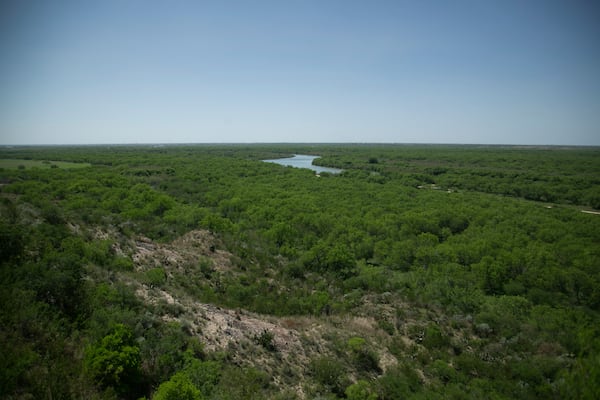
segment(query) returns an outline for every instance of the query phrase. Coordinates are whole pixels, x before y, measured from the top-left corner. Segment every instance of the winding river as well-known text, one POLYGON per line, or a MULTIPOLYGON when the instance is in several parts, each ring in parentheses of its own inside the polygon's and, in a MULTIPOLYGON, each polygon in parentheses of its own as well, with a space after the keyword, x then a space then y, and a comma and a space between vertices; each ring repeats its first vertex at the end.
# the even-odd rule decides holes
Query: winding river
POLYGON ((285 166, 289 166, 299 168, 305 168, 310 169, 314 171, 318 174, 324 172, 333 174, 337 174, 342 172, 343 170, 335 168, 326 167, 318 166, 312 164, 313 160, 319 158, 318 156, 304 155, 297 154, 292 157, 288 158, 273 159, 263 160, 262 161, 266 162, 279 164, 285 166))

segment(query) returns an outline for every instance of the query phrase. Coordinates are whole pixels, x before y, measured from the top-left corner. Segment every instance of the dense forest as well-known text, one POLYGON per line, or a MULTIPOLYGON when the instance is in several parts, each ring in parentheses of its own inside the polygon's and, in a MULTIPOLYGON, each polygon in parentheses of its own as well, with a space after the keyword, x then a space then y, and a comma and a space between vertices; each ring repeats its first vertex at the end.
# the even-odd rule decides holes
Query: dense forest
POLYGON ((600 399, 600 214, 600 148, 495 146, 282 144, 278 145, 227 145, 4 147, 0 149, 0 397, 10 399, 483 399, 600 399), (344 169, 340 174, 320 173, 260 161, 296 154, 320 155, 315 164, 344 169))

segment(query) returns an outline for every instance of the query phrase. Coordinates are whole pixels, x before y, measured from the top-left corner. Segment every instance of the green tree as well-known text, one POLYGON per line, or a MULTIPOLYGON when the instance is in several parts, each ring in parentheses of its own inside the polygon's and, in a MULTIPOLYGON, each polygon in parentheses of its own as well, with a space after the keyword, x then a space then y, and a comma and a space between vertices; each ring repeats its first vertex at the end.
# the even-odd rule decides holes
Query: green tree
POLYGON ((565 399, 572 399, 591 400, 600 398, 600 354, 595 353, 576 361, 574 366, 568 373, 564 374, 564 381, 561 389, 561 393, 565 399))
POLYGON ((335 393, 342 394, 344 390, 343 388, 347 386, 345 375, 346 373, 344 365, 336 359, 329 357, 322 357, 312 361, 310 365, 310 371, 315 380, 325 387, 326 389, 335 393))
POLYGON ((196 388, 188 376, 185 372, 179 372, 172 376, 169 381, 167 381, 161 384, 153 396, 153 400, 202 400, 203 397, 199 389, 196 388))
POLYGON ((378 356, 374 351, 369 349, 364 338, 358 337, 353 337, 348 340, 347 344, 350 350, 351 350, 353 362, 356 368, 361 372, 369 373, 370 372, 382 372, 378 364, 378 356))
POLYGON ((158 268, 153 268, 146 271, 143 279, 145 283, 153 287, 155 286, 160 287, 166 283, 167 277, 165 270, 161 267, 156 267, 158 268))
POLYGON ((138 347, 134 343, 131 330, 122 324, 117 324, 113 329, 111 333, 107 335, 98 342, 87 349, 85 357, 85 364, 87 371, 96 382, 104 387, 112 387, 119 392, 123 393, 131 390, 132 386, 138 383, 140 362, 140 352, 138 347))
POLYGON ((376 393, 374 393, 370 385, 367 381, 363 380, 358 380, 357 382, 347 387, 345 391, 345 394, 348 400, 377 400, 378 397, 376 393))
POLYGON ((269 378, 267 374, 254 368, 250 368, 228 367, 223 370, 221 379, 219 385, 215 390, 215 398, 226 400, 261 400, 266 398, 266 390, 269 386, 269 378))
POLYGON ((21 228, 17 225, 7 224, 0 220, 0 264, 10 260, 19 258, 23 251, 25 242, 23 236, 24 236, 21 228))
POLYGON ((223 367, 221 363, 216 361, 201 361, 192 357, 188 357, 184 370, 188 377, 195 387, 199 389, 203 396, 210 397, 219 383, 223 367))
POLYGON ((339 275, 343 277, 347 277, 351 275, 354 271, 356 264, 354 256, 349 248, 341 244, 337 244, 327 252, 326 261, 327 269, 334 272, 339 275))
POLYGON ((426 329, 422 344, 429 349, 433 349, 442 348, 449 345, 449 339, 441 330, 437 325, 433 324, 429 324, 426 329))

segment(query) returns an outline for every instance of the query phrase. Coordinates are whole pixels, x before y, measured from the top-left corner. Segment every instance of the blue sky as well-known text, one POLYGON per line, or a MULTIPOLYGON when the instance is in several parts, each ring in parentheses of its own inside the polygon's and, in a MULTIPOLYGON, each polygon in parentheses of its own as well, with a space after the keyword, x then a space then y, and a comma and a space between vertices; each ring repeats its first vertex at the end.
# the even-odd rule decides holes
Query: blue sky
POLYGON ((93 1, 31 1, 2 1, 0 5, 0 144, 186 143, 219 142, 352 142, 600 145, 600 7, 596 1, 476 0, 438 1, 151 1, 147 0, 93 1))

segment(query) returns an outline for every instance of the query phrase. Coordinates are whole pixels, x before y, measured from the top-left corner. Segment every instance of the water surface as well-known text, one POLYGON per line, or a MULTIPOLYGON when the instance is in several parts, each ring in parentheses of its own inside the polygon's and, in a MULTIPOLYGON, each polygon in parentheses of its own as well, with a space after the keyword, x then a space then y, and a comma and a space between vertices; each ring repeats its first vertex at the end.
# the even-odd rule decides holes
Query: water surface
POLYGON ((293 157, 276 159, 262 160, 265 162, 280 164, 281 165, 294 167, 299 168, 307 168, 319 173, 325 172, 335 174, 341 173, 343 171, 340 169, 327 167, 317 166, 312 164, 313 160, 321 157, 317 156, 295 154, 293 157))

